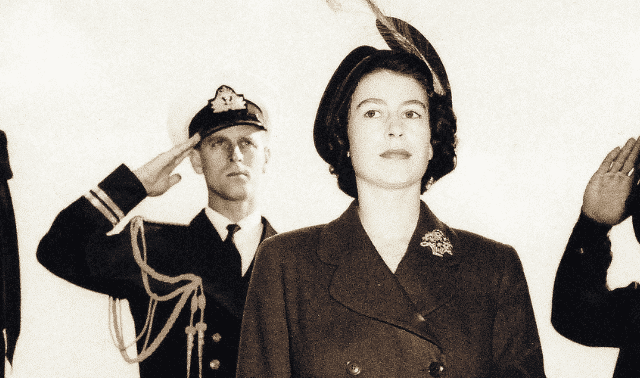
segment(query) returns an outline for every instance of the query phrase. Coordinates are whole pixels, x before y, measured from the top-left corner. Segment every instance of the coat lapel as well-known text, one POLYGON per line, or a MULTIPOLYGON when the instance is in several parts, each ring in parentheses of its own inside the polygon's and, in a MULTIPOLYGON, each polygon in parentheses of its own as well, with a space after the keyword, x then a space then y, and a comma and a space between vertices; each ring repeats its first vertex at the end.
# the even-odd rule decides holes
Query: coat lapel
MULTIPOLYGON (((375 249, 360 222, 354 202, 340 218, 325 227, 321 237, 318 254, 325 263, 337 266, 329 290, 335 300, 354 311, 377 320, 400 327, 427 339, 439 345, 438 341, 425 322, 419 307, 425 305, 418 301, 412 301, 411 297, 424 298, 435 308, 446 302, 451 295, 437 293, 429 293, 433 289, 425 283, 411 286, 406 290, 396 277, 388 268, 375 249), (438 302, 432 302, 435 298, 438 302)), ((421 213, 419 225, 428 224, 429 213, 424 205, 421 213)), ((415 276, 419 267, 414 267, 404 276, 410 279, 415 276)), ((417 239, 419 244, 422 235, 413 234, 412 243, 417 239)), ((416 233, 422 232, 422 227, 417 227, 416 233)))
MULTIPOLYGON (((238 318, 242 317, 246 294, 246 288, 253 265, 249 269, 249 273, 240 280, 230 280, 225 273, 227 265, 223 247, 223 242, 203 210, 192 220, 189 226, 193 242, 191 250, 192 258, 200 262, 199 266, 200 270, 194 273, 207 278, 203 279, 205 292, 238 318)), ((263 229, 261 241, 277 233, 263 216, 262 220, 263 229)))
POLYGON ((195 217, 189 226, 191 233, 193 242, 191 250, 192 258, 199 262, 197 265, 198 272, 192 272, 199 275, 203 278, 204 289, 207 295, 213 298, 224 307, 232 314, 239 317, 242 316, 244 301, 240 301, 236 294, 234 283, 229 281, 229 278, 225 271, 228 264, 222 240, 203 210, 195 217))
MULTIPOLYGON (((260 241, 262 243, 265 239, 275 235, 278 233, 273 228, 265 217, 262 217, 263 230, 260 241)), ((246 274, 244 275, 242 279, 244 287, 243 289, 246 297, 246 291, 247 291, 253 269, 254 264, 255 260, 255 253, 253 258, 249 267, 246 274)))
POLYGON ((400 263, 395 274, 398 280, 411 299, 419 313, 425 316, 453 299, 457 289, 455 274, 457 266, 460 261, 461 252, 455 232, 438 220, 425 204, 421 202, 421 209, 419 221, 411 240, 407 251, 400 263), (433 234, 435 230, 440 230, 452 246, 452 254, 445 254, 441 255, 434 252, 428 243, 423 243, 423 236, 433 234))

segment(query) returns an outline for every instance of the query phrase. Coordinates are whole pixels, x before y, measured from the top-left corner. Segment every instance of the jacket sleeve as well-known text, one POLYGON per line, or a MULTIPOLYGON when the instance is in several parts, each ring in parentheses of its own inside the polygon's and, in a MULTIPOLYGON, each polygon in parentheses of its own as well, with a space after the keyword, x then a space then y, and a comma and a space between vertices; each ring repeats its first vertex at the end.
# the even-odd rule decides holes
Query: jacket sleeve
POLYGON ((545 377, 542 350, 535 318, 528 288, 522 265, 514 248, 510 248, 502 259, 503 269, 496 286, 497 293, 496 300, 496 314, 493 329, 493 352, 496 371, 490 376, 503 377, 514 377, 541 378, 545 377))
POLYGON ((556 330, 564 336, 574 341, 588 346, 619 347, 638 336, 640 309, 634 307, 634 300, 630 297, 635 295, 634 285, 609 291, 606 284, 607 271, 611 261, 611 244, 607 236, 611 226, 599 224, 582 214, 574 228, 556 274, 553 296, 551 321, 556 330))
MULTIPOLYGON (((122 164, 96 187, 74 202, 57 216, 50 229, 40 242, 37 252, 37 260, 54 274, 70 282, 88 289, 114 295, 111 281, 123 277, 100 277, 101 264, 117 264, 129 268, 120 271, 121 276, 132 275, 136 272, 131 250, 131 242, 127 232, 112 236, 107 236, 108 232, 124 218, 126 214, 146 197, 146 191, 134 174, 122 164), (122 263, 123 258, 129 263, 122 263)), ((137 268, 137 277, 141 276, 137 268)))
POLYGON ((264 241, 260 246, 257 253, 246 302, 242 323, 237 374, 236 377, 256 378, 261 377, 291 377, 289 350, 289 333, 287 324, 284 277, 282 266, 281 248, 274 241, 275 237, 264 241))

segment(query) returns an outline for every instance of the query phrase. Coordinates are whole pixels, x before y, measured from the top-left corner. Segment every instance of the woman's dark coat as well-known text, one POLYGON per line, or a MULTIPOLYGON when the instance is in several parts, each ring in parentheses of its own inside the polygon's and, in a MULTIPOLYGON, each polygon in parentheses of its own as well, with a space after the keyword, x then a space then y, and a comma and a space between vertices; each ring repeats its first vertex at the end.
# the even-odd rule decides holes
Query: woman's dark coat
POLYGON ((526 281, 521 264, 513 248, 464 231, 450 229, 436 218, 422 202, 420 217, 406 254, 394 274, 388 269, 362 227, 354 204, 338 219, 326 225, 316 226, 279 235, 264 241, 257 254, 243 319, 238 370, 237 377, 335 377, 357 375, 364 377, 544 377, 542 353, 526 281), (453 244, 453 255, 435 256, 429 247, 421 246, 422 236, 436 229, 443 231, 453 244))

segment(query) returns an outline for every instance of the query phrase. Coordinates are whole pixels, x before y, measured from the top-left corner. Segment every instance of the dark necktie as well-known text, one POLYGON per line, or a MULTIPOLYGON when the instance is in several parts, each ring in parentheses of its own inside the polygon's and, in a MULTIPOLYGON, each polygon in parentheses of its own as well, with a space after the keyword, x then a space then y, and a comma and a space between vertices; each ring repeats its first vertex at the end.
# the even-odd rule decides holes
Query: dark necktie
POLYGON ((241 228, 236 224, 230 224, 227 226, 228 234, 224 242, 224 243, 230 255, 230 265, 229 269, 232 274, 241 278, 242 274, 242 268, 241 257, 237 248, 233 240, 234 234, 241 228))

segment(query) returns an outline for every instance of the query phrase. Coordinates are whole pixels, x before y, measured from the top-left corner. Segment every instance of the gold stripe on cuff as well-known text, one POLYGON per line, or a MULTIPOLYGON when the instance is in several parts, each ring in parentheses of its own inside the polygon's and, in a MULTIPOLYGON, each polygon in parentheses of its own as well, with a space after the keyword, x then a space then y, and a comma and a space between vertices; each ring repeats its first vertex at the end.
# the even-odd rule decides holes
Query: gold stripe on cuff
POLYGON ((98 210, 115 226, 119 223, 118 219, 111 212, 99 199, 94 196, 92 192, 89 192, 84 195, 85 198, 90 201, 91 204, 98 210))
POLYGON ((93 191, 100 200, 115 214, 118 219, 118 221, 122 220, 125 216, 125 214, 121 210, 105 192, 98 187, 96 187, 93 191))

